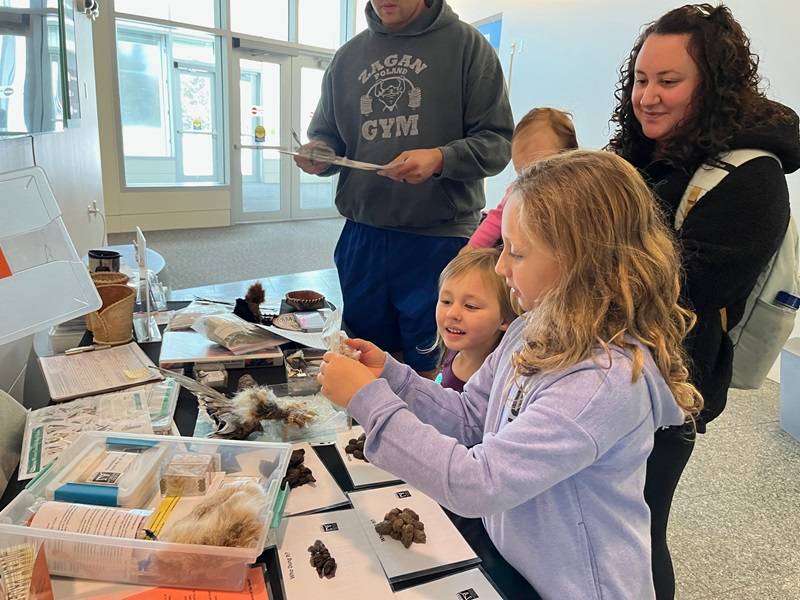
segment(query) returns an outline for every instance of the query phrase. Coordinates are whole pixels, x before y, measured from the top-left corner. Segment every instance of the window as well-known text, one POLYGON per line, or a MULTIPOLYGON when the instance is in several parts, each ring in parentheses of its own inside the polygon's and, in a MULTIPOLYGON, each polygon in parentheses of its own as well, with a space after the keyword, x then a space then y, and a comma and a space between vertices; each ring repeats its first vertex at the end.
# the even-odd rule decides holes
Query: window
POLYGON ((337 48, 340 44, 340 3, 336 0, 298 0, 298 40, 300 44, 329 48, 337 48))
POLYGON ((366 29, 367 29, 367 20, 365 11, 366 7, 366 3, 364 1, 356 0, 355 15, 355 34, 357 34, 366 29))
MULTIPOLYGON (((289 0, 230 0, 231 28, 233 32, 285 41, 289 40, 289 0)), ((326 0, 337 5, 339 0, 326 0)))
MULTIPOLYGON (((212 28, 218 25, 217 12, 217 3, 213 0, 115 0, 115 12, 143 16, 158 19, 207 27, 212 28)), ((273 0, 261 0, 267 3, 273 0)))
POLYGON ((130 186, 179 185, 190 183, 223 183, 222 152, 222 83, 219 39, 205 33, 117 20, 117 49, 121 120, 126 184, 130 186))

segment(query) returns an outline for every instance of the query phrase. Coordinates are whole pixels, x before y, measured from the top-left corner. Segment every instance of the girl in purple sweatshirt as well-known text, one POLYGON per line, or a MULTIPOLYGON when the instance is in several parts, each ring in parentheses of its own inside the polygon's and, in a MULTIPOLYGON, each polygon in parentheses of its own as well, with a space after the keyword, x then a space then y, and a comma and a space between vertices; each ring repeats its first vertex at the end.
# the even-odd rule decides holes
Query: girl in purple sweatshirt
POLYGON ((658 215, 651 193, 635 169, 619 157, 606 152, 574 151, 537 162, 515 182, 501 223, 504 247, 497 269, 526 313, 512 324, 498 347, 459 394, 422 378, 368 342, 354 339, 350 344, 361 351, 360 362, 328 352, 319 377, 326 396, 349 410, 366 431, 365 454, 370 462, 397 475, 457 514, 482 518, 490 538, 507 561, 521 572, 544 599, 653 599, 654 593, 650 559, 649 511, 643 496, 646 462, 652 448, 654 429, 683 423, 698 412, 703 400, 689 381, 681 343, 694 317, 679 305, 679 261, 669 230, 658 215))

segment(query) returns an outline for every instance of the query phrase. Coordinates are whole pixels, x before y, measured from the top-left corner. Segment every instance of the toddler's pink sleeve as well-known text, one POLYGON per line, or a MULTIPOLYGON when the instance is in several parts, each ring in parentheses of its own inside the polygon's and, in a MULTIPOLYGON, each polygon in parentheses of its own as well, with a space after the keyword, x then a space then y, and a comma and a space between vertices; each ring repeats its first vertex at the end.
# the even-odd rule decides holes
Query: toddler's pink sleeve
POLYGON ((503 211, 507 201, 510 189, 508 188, 505 195, 496 208, 490 209, 486 217, 476 230, 470 239, 469 244, 476 248, 489 248, 494 247, 501 238, 501 224, 503 211))

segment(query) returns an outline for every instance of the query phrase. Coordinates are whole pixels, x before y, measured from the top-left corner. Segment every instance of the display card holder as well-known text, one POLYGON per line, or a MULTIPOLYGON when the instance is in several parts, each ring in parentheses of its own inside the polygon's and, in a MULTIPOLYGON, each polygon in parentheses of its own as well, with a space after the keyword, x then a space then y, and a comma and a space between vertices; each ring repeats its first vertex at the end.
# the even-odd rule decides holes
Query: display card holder
POLYGON ((57 203, 43 170, 37 167, 0 174, 0 286, 0 305, 8 308, 0 312, 0 345, 97 310, 101 307, 101 300, 85 266, 80 259, 66 229, 57 203))

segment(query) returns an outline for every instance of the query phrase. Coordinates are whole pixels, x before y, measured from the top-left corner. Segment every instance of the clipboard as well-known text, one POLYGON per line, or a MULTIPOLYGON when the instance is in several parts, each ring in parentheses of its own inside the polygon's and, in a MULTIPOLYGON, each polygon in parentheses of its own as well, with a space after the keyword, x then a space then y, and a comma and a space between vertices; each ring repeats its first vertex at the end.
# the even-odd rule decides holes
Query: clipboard
POLYGON ((383 169, 388 165, 381 165, 354 160, 344 157, 336 156, 316 155, 289 150, 279 149, 278 153, 294 156, 298 156, 332 164, 335 165, 359 170, 376 171, 383 169))
POLYGON ((163 379, 154 364, 134 341, 126 344, 106 349, 84 352, 72 355, 58 355, 38 358, 52 400, 58 402, 86 396, 115 391, 163 379))

